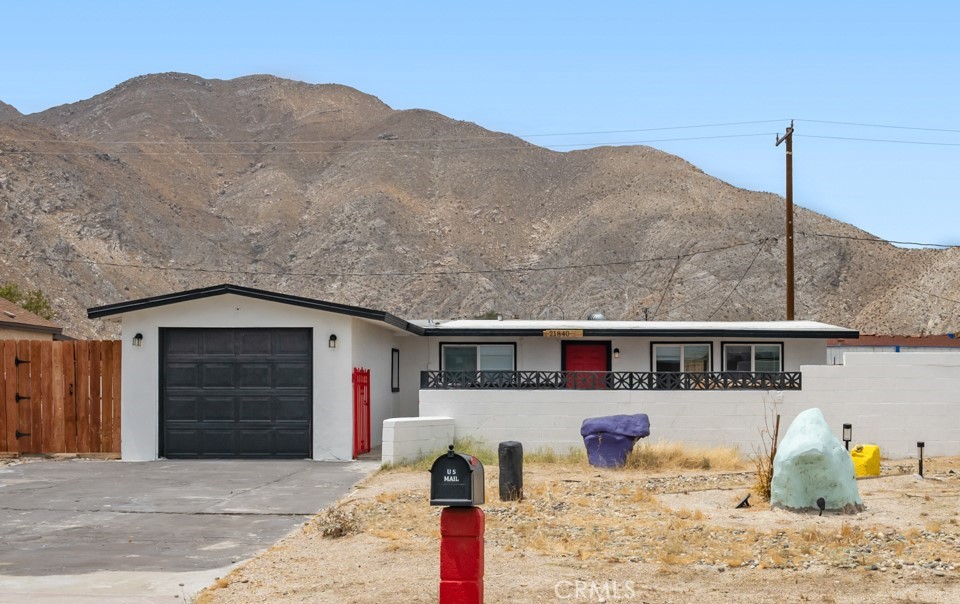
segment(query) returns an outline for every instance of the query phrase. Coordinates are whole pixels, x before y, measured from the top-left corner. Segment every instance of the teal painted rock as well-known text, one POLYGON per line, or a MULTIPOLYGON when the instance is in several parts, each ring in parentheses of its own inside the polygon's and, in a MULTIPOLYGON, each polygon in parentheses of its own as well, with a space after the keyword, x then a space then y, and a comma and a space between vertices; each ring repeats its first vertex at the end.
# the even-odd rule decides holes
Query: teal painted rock
POLYGON ((863 504, 858 491, 852 459, 841 443, 832 433, 819 408, 811 408, 799 414, 791 424, 776 452, 771 489, 771 506, 797 511, 819 511, 817 499, 823 497, 826 511, 856 513, 863 510, 863 504))

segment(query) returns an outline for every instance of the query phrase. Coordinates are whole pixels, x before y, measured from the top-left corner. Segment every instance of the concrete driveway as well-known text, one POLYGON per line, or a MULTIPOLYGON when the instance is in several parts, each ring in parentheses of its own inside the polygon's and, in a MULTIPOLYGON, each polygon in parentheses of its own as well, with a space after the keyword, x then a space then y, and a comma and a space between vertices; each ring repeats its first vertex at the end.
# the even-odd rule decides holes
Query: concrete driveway
POLYGON ((379 465, 375 462, 258 461, 173 461, 139 462, 67 460, 37 461, 0 466, 0 602, 179 602, 228 572, 233 565, 261 551, 304 522, 310 516, 336 500, 379 465))

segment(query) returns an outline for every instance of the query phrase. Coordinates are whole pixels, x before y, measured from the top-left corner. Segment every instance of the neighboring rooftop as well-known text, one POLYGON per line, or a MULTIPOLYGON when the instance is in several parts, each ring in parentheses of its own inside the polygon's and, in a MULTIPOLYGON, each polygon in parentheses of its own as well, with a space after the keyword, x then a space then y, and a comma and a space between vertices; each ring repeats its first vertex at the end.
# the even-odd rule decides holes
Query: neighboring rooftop
POLYGON ((0 297, 0 327, 47 333, 58 335, 62 333, 62 327, 27 310, 14 303, 0 297))
POLYGON ((855 341, 851 342, 844 338, 828 339, 828 346, 884 347, 946 348, 960 348, 960 338, 953 334, 941 334, 939 335, 909 336, 879 335, 862 335, 855 341))

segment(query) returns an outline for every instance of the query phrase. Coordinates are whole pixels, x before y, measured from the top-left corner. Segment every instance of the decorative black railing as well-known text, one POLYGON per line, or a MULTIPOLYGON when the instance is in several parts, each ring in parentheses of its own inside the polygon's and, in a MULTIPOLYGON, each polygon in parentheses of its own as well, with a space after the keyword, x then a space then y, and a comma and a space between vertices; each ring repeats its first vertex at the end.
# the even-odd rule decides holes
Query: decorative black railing
POLYGON ((620 390, 801 390, 801 372, 589 372, 567 371, 421 371, 421 389, 508 389, 527 390, 552 389, 620 390))

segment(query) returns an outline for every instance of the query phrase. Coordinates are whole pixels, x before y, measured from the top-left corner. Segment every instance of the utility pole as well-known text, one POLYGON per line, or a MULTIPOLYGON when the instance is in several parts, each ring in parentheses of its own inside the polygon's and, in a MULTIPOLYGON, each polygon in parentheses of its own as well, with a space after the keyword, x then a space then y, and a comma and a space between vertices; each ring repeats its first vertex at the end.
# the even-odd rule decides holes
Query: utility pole
POLYGON ((785 134, 777 137, 775 146, 779 146, 782 142, 786 141, 786 264, 786 320, 794 321, 794 288, 795 284, 794 273, 794 240, 793 207, 792 137, 794 130, 793 119, 785 134))

